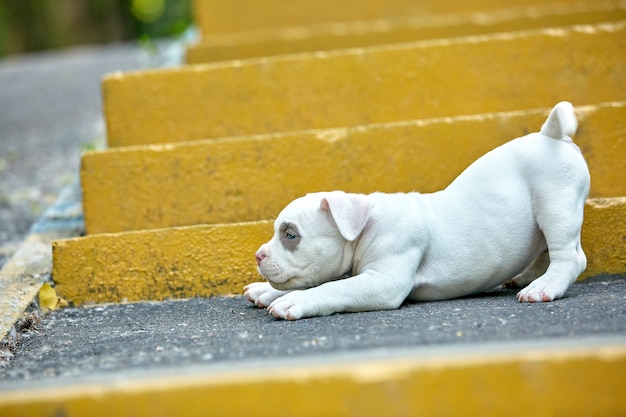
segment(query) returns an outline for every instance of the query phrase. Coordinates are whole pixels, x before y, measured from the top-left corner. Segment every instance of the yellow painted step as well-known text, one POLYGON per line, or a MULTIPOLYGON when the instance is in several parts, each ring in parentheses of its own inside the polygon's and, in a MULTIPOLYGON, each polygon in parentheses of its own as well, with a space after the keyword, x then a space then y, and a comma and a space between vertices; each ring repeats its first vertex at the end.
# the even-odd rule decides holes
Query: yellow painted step
POLYGON ((624 99, 623 75, 626 71, 626 21, 617 23, 441 40, 321 53, 294 55, 157 70, 111 74, 102 82, 109 146, 168 142, 315 128, 325 128, 402 120, 536 108, 565 99, 579 105, 624 99))
MULTIPOLYGON (((227 223, 272 218, 291 200, 308 192, 337 189, 362 193, 407 191, 433 192, 444 188, 464 169, 478 157, 506 141, 538 129, 550 111, 545 109, 379 124, 327 130, 305 131, 172 144, 118 148, 84 154, 82 161, 81 173, 85 222, 88 234, 210 223, 227 223)), ((581 123, 575 140, 586 156, 592 176, 591 197, 626 196, 626 136, 624 132, 626 102, 575 108, 581 123)))
POLYGON ((51 416, 168 416, 238 416, 273 417, 277 415, 350 417, 411 416, 433 417, 444 416, 486 417, 497 416, 519 417, 528 416, 621 416, 626 408, 626 398, 623 394, 623 379, 626 372, 626 346, 619 340, 600 344, 584 343, 555 346, 517 344, 479 349, 472 347, 401 352, 396 356, 378 357, 336 358, 287 364, 275 363, 232 365, 219 369, 202 366, 159 375, 101 377, 97 379, 43 385, 37 384, 0 391, 0 415, 16 417, 51 416))
MULTIPOLYGON (((529 14, 536 13, 536 8, 551 4, 576 10, 581 0, 509 0, 504 3, 498 0, 476 0, 461 2, 457 0, 370 0, 366 1, 358 0, 312 0, 304 1, 282 0, 265 0, 261 2, 254 0, 193 0, 195 21, 203 35, 207 36, 218 33, 227 33, 284 27, 305 26, 328 22, 355 22, 411 16, 422 16, 434 19, 438 16, 460 13, 481 12, 506 8, 517 8, 520 14, 529 14)), ((597 3, 616 4, 618 0, 606 1, 598 0, 597 3)))
POLYGON ((131 232, 120 234, 102 234, 67 240, 60 240, 53 243, 53 279, 56 284, 55 288, 60 296, 77 305, 88 303, 99 303, 203 297, 240 293, 243 286, 257 279, 256 265, 254 255, 260 244, 267 240, 273 229, 273 223, 269 221, 260 222, 178 228, 131 232))
POLYGON ((333 23, 293 28, 283 28, 209 35, 187 48, 186 61, 190 64, 206 63, 227 60, 357 47, 431 39, 514 31, 548 27, 616 21, 626 19, 626 2, 588 0, 580 2, 550 2, 524 7, 517 7, 491 10, 484 12, 473 12, 439 15, 423 15, 366 21, 333 23))
MULTIPOLYGON (((273 224, 270 220, 246 223, 197 226, 97 235, 53 242, 53 277, 58 295, 75 304, 157 300, 239 294, 245 284, 259 280, 254 254, 260 245, 270 239, 273 232, 273 224)), ((582 238, 583 246, 588 259, 588 267, 583 277, 595 276, 602 273, 613 274, 626 274, 626 239, 626 197, 606 199, 587 200, 582 238)))

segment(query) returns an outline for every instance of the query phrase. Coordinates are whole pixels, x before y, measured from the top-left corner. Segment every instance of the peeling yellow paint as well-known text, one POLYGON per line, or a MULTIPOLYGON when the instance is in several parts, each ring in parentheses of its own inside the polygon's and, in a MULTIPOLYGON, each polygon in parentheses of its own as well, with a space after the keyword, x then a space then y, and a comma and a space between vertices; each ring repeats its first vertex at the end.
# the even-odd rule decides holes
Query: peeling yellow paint
MULTIPOLYGON (((227 223, 272 218, 292 199, 310 192, 337 189, 353 192, 433 192, 444 188, 464 169, 478 157, 508 140, 539 129, 550 109, 475 115, 379 124, 337 129, 285 133, 143 147, 120 148, 84 154, 81 171, 85 222, 88 234, 211 223, 227 223)), ((626 101, 576 108, 581 120, 575 142, 581 147, 590 167, 592 180, 591 197, 606 197, 626 195, 626 136, 623 122, 626 118, 626 101)))
POLYGON ((341 129, 332 129, 322 130, 316 133, 316 137, 320 140, 324 141, 331 144, 336 142, 347 138, 350 134, 350 130, 346 128, 341 129))
POLYGON ((105 78, 102 85, 109 146, 117 146, 179 141, 317 128, 326 128, 404 120, 544 107, 565 99, 579 105, 623 99, 623 78, 626 68, 623 52, 626 48, 626 22, 605 25, 569 27, 559 31, 541 30, 421 42, 327 52, 322 56, 311 54, 244 60, 235 65, 231 62, 158 70, 132 72, 105 78))
POLYGON ((626 18, 626 4, 618 1, 587 0, 575 2, 548 2, 540 4, 502 8, 503 4, 499 1, 487 10, 448 14, 431 13, 409 16, 405 15, 388 18, 354 22, 348 21, 315 24, 293 28, 275 27, 251 31, 247 27, 245 32, 211 34, 188 48, 186 56, 187 63, 194 64, 227 60, 347 48, 363 47, 391 43, 512 31, 577 24, 617 21, 626 18))
POLYGON ((526 416, 530 413, 534 416, 593 416, 622 415, 626 407, 622 384, 626 368, 626 346, 614 343, 601 346, 563 347, 512 347, 480 351, 466 350, 445 355, 430 353, 378 359, 303 363, 288 366, 279 364, 223 370, 198 369, 174 375, 93 380, 48 387, 33 385, 27 388, 0 391, 0 414, 9 416, 109 416, 113 415, 144 416, 215 416, 252 415, 260 417, 282 415, 305 416, 446 416, 450 415, 477 416, 526 416))

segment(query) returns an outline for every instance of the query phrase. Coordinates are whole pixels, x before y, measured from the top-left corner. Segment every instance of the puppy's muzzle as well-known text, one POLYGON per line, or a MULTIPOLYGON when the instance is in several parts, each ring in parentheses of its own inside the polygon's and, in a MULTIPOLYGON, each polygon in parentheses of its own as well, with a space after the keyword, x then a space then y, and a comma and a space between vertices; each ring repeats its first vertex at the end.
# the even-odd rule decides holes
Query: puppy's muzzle
POLYGON ((259 249, 255 254, 256 262, 259 267, 260 265, 263 260, 264 259, 269 256, 269 252, 265 245, 262 245, 259 249))

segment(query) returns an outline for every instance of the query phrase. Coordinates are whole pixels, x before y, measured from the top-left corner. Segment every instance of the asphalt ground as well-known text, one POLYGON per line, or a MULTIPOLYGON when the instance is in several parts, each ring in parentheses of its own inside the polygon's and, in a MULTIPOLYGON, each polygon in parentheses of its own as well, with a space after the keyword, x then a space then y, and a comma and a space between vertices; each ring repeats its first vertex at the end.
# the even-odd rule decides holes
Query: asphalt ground
POLYGON ((242 297, 225 297, 171 301, 156 303, 138 303, 61 309, 22 324, 21 339, 12 359, 0 371, 0 389, 12 387, 19 383, 72 381, 96 375, 102 377, 148 370, 165 372, 183 368, 243 366, 268 361, 275 363, 286 360, 306 361, 341 355, 348 357, 371 351, 383 352, 387 357, 405 349, 459 347, 505 343, 521 344, 553 342, 570 344, 590 339, 624 338, 626 334, 626 280, 607 275, 573 285, 563 299, 550 303, 517 303, 514 290, 500 289, 463 299, 403 305, 399 310, 341 314, 289 322, 275 319, 264 310, 255 307, 242 297))

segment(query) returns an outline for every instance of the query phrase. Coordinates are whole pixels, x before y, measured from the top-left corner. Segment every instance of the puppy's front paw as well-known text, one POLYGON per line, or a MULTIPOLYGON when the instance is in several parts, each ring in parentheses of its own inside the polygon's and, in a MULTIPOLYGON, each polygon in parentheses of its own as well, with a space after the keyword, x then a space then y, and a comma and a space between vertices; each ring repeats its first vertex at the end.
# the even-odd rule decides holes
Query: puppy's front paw
POLYGON ((548 302, 553 300, 549 296, 542 291, 541 292, 533 291, 525 291, 523 290, 517 293, 517 298, 519 302, 527 302, 531 303, 538 302, 548 302))
POLYGON ((297 320, 305 317, 309 317, 312 315, 308 310, 307 303, 308 305, 307 296, 303 291, 298 290, 296 291, 292 291, 278 298, 272 302, 268 308, 268 310, 274 317, 286 320, 297 320))
POLYGON ((268 306, 276 299, 281 296, 285 294, 286 292, 274 289, 269 283, 265 282, 255 282, 244 287, 244 295, 249 301, 253 303, 260 308, 264 308, 268 306))

